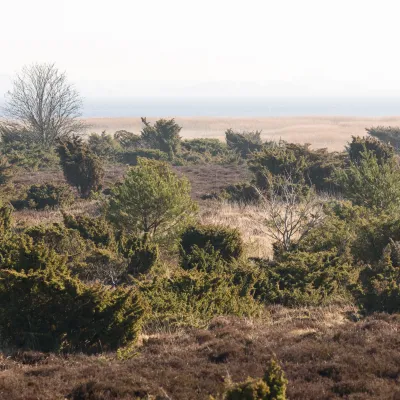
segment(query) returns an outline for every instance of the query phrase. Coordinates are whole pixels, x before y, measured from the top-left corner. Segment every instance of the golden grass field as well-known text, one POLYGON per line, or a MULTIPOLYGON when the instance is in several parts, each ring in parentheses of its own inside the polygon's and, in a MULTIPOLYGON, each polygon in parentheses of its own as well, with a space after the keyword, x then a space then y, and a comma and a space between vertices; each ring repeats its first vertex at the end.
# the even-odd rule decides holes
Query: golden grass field
MULTIPOLYGON (((271 117, 255 118, 227 117, 176 117, 177 123, 182 126, 181 136, 186 139, 195 138, 217 138, 223 140, 225 131, 229 128, 237 130, 261 130, 263 140, 277 140, 281 138, 287 141, 301 143, 311 143, 314 148, 327 148, 332 151, 342 149, 350 139, 352 135, 365 135, 365 128, 378 125, 391 126, 400 126, 400 117, 377 117, 373 118, 341 117, 271 117)), ((91 126, 88 132, 95 132, 99 133, 105 130, 109 133, 113 133, 118 130, 123 129, 136 133, 140 132, 142 126, 140 118, 90 118, 86 120, 91 126)), ((152 122, 158 118, 147 118, 152 122)))

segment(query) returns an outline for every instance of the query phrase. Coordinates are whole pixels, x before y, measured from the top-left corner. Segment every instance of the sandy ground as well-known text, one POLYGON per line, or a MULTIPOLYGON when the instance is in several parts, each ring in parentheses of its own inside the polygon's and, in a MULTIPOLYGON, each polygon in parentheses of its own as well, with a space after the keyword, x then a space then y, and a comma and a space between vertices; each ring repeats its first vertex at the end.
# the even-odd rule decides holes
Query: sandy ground
MULTIPOLYGON (((181 134, 183 138, 198 138, 202 137, 224 139, 224 132, 229 128, 237 130, 261 130, 263 139, 268 140, 277 140, 281 138, 288 141, 302 143, 311 143, 314 148, 326 147, 332 150, 341 150, 350 139, 352 135, 365 135, 365 128, 378 125, 391 126, 400 126, 400 117, 365 118, 347 117, 308 117, 248 118, 184 117, 177 117, 176 121, 182 126, 181 134)), ((109 133, 113 133, 118 130, 123 129, 139 134, 142 125, 140 118, 91 118, 86 120, 91 126, 89 132, 101 132, 105 130, 109 133)), ((157 118, 148 118, 149 121, 155 121, 157 118)))

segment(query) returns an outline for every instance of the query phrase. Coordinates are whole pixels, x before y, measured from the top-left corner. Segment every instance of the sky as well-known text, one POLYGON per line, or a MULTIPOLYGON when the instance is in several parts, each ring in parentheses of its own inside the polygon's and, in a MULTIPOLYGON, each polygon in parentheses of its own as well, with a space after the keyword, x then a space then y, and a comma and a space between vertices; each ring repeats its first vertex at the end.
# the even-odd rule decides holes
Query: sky
POLYGON ((395 0, 241 0, 112 0, 14 0, 1 3, 0 44, 1 53, 0 72, 0 95, 11 88, 12 77, 26 64, 53 62, 62 70, 85 98, 112 98, 214 96, 286 97, 375 96, 400 97, 400 53, 398 49, 398 16, 400 12, 400 3, 395 0))

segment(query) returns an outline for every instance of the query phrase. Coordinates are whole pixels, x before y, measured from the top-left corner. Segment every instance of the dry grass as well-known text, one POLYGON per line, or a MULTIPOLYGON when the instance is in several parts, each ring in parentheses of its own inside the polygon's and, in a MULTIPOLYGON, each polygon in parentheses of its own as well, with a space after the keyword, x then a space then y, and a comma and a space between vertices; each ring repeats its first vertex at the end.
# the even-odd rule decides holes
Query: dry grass
POLYGON ((209 202, 203 205, 200 214, 200 222, 204 224, 210 224, 221 225, 232 228, 238 228, 245 243, 246 255, 250 257, 258 257, 267 258, 272 257, 272 246, 273 240, 267 235, 267 231, 263 223, 266 217, 265 211, 260 207, 249 205, 242 205, 229 203, 209 202))
MULTIPOLYGON (((352 135, 365 135, 365 128, 378 125, 395 126, 400 126, 400 117, 365 118, 347 117, 308 117, 244 118, 202 117, 177 117, 176 121, 183 127, 181 134, 185 139, 196 138, 216 138, 224 140, 224 132, 229 128, 240 130, 262 130, 262 137, 266 140, 277 140, 281 138, 288 141, 298 143, 311 143, 314 148, 326 148, 337 151, 342 150, 352 135)), ((86 121, 93 126, 89 131, 99 132, 105 130, 112 133, 122 128, 139 134, 142 127, 140 118, 91 118, 86 121)), ((149 118, 149 121, 154 121, 158 118, 149 118)))
POLYGON ((222 317, 215 319, 207 329, 193 329, 172 333, 155 332, 144 337, 137 356, 130 360, 120 361, 111 354, 96 356, 73 355, 64 357, 31 352, 10 353, 0 357, 0 398, 9 400, 36 399, 83 399, 100 400, 145 398, 149 395, 159 395, 161 399, 186 400, 208 400, 210 394, 215 395, 222 392, 231 378, 234 382, 244 380, 247 376, 260 377, 269 359, 275 355, 280 361, 289 380, 288 398, 299 400, 330 400, 342 398, 352 400, 398 400, 400 395, 400 344, 399 339, 400 317, 378 314, 356 322, 356 312, 351 308, 344 309, 332 308, 289 309, 281 307, 272 307, 266 310, 266 317, 262 320, 251 320, 222 317))

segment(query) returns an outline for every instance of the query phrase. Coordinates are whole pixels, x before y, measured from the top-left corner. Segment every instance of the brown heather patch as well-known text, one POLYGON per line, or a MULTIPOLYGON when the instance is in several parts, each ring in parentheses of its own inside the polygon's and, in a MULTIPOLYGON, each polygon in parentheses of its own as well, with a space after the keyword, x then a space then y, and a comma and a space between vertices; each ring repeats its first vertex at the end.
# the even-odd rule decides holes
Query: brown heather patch
POLYGON ((232 318, 215 318, 207 329, 191 329, 174 333, 148 332, 142 338, 142 344, 136 357, 125 361, 117 360, 114 355, 89 356, 79 355, 42 357, 38 354, 19 353, 0 358, 0 398, 9 399, 129 399, 151 395, 165 399, 184 400, 208 399, 208 395, 221 393, 229 380, 236 381, 244 380, 247 376, 260 377, 268 360, 273 356, 279 358, 289 380, 288 398, 298 400, 313 399, 317 400, 346 398, 354 400, 387 399, 400 399, 400 317, 381 314, 374 315, 354 323, 346 317, 354 309, 300 309, 292 310, 281 307, 272 307, 267 310, 267 317, 263 321, 232 318), (293 335, 300 331, 310 334, 293 335))

